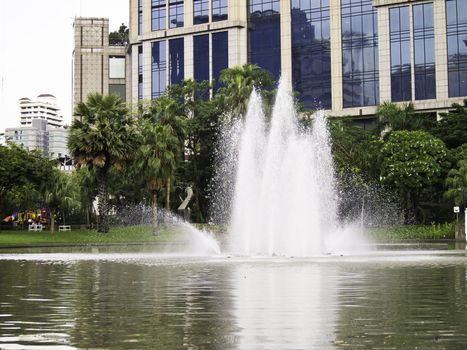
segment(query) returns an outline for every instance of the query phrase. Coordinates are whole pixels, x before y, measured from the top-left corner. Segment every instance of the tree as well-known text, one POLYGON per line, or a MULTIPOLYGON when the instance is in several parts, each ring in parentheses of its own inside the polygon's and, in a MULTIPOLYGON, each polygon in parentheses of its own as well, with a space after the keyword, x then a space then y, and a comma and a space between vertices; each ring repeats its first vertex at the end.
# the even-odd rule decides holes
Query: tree
POLYGON ((271 90, 275 83, 273 78, 269 72, 253 64, 244 64, 246 65, 229 68, 222 71, 219 79, 222 85, 219 89, 216 95, 218 102, 222 105, 229 116, 234 118, 245 115, 250 95, 254 87, 260 90, 265 100, 270 102, 272 98, 271 90))
POLYGON ((434 125, 434 121, 424 114, 415 112, 414 105, 411 103, 401 106, 394 103, 386 102, 377 107, 378 126, 376 130, 380 133, 389 128, 392 131, 407 130, 411 131, 418 130, 428 130, 434 125))
POLYGON ((109 33, 109 44, 112 46, 124 46, 128 43, 129 31, 129 30, 124 23, 122 23, 118 31, 116 31, 109 33))
POLYGON ((108 176, 110 168, 114 166, 118 169, 122 169, 124 165, 133 155, 136 150, 134 119, 128 115, 128 111, 125 104, 119 96, 115 94, 104 96, 98 93, 93 93, 88 96, 86 103, 79 103, 75 110, 75 118, 71 126, 68 142, 69 149, 77 166, 86 166, 94 171, 98 187, 98 205, 99 213, 97 229, 102 233, 107 233, 109 229, 108 216, 108 176))
POLYGON ((427 132, 419 131, 395 131, 390 134, 387 141, 383 145, 381 153, 382 161, 381 174, 383 183, 388 185, 398 192, 401 200, 401 205, 403 209, 403 219, 405 223, 408 218, 407 211, 413 211, 417 208, 418 198, 424 189, 430 188, 440 181, 443 165, 447 155, 447 150, 444 143, 427 132))
POLYGON ((79 196, 78 189, 75 187, 70 175, 65 173, 56 168, 55 167, 49 180, 49 184, 45 190, 44 201, 50 216, 50 230, 53 235, 55 231, 55 214, 60 210, 64 211, 79 207, 79 196))
POLYGON ((152 218, 152 227, 153 235, 158 236, 158 223, 157 204, 159 191, 166 186, 168 181, 173 174, 176 166, 176 155, 179 149, 179 144, 170 125, 164 125, 155 123, 149 118, 140 120, 140 140, 141 144, 137 152, 135 163, 141 177, 145 179, 149 190, 151 194, 152 218))
POLYGON ((461 206, 465 207, 467 198, 467 144, 463 144, 466 145, 459 150, 459 159, 457 162, 457 167, 451 169, 448 173, 445 183, 447 189, 444 195, 445 198, 453 201, 456 206, 461 206))
POLYGON ((449 148, 455 148, 467 143, 467 99, 464 100, 464 105, 454 104, 452 106, 454 110, 441 114, 442 119, 437 124, 431 131, 434 135, 444 141, 449 148))

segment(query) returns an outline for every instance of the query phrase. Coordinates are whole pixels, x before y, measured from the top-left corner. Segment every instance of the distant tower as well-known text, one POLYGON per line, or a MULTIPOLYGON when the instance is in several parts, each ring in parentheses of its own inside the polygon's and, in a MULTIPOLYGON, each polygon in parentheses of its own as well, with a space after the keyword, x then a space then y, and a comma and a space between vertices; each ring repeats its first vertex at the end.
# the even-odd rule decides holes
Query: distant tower
POLYGON ((20 116, 20 125, 23 127, 32 126, 32 121, 35 119, 42 119, 47 121, 47 125, 54 127, 64 127, 64 121, 63 116, 59 114, 60 110, 56 102, 55 96, 48 94, 41 94, 34 100, 25 97, 19 100, 20 116))
POLYGON ((74 42, 75 44, 73 54, 73 108, 80 102, 85 102, 89 93, 96 92, 103 94, 118 93, 125 101, 127 95, 126 72, 127 68, 126 49, 125 42, 109 46, 109 20, 106 18, 91 18, 77 17, 74 22, 74 42))

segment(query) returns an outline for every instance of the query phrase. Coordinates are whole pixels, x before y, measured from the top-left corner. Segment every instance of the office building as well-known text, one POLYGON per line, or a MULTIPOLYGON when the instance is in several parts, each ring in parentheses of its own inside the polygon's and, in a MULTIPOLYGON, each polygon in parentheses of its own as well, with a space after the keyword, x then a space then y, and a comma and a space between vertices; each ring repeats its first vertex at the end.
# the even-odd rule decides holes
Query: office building
POLYGON ((36 119, 41 119, 45 120, 47 125, 54 127, 64 127, 64 118, 60 113, 60 109, 56 102, 55 96, 48 94, 41 94, 35 99, 31 99, 26 97, 19 99, 20 119, 20 125, 24 127, 32 126, 32 121, 36 119))
POLYGON ((216 81, 222 69, 246 63, 254 63, 270 71, 274 78, 285 77, 289 85, 300 94, 301 102, 308 108, 322 107, 332 116, 351 115, 362 120, 375 114, 377 105, 387 101, 398 102, 412 102, 418 111, 438 113, 467 98, 467 0, 406 1, 402 0, 182 0, 130 0, 130 31, 128 52, 131 56, 131 70, 127 80, 131 87, 130 93, 132 101, 158 98, 169 84, 175 84, 186 78, 216 81))
POLYGON ((91 18, 77 17, 74 22, 74 40, 73 63, 73 108, 80 102, 85 102, 89 93, 96 92, 103 94, 118 93, 125 101, 128 95, 126 81, 126 72, 128 63, 126 57, 126 42, 109 44, 109 22, 107 18, 91 18))

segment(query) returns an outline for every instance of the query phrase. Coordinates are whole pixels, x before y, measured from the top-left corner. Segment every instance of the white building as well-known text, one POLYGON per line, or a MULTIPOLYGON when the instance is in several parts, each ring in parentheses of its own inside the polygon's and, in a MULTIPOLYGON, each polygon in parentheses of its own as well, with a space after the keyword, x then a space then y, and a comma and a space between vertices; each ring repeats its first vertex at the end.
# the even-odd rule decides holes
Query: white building
POLYGON ((54 127, 63 127, 63 116, 59 114, 60 110, 56 102, 55 96, 48 94, 41 94, 34 101, 26 97, 19 100, 20 116, 20 122, 21 126, 31 126, 34 119, 41 119, 46 120, 48 125, 54 127))

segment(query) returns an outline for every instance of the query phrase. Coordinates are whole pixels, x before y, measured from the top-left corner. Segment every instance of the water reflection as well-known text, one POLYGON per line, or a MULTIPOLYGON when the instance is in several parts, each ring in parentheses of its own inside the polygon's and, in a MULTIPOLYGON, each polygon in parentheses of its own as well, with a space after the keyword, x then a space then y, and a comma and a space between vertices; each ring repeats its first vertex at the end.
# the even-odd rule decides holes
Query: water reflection
POLYGON ((51 348, 62 349, 85 348, 194 349, 373 349, 377 348, 414 349, 464 349, 467 342, 467 259, 464 251, 451 252, 423 251, 394 251, 361 257, 324 257, 313 259, 170 258, 160 255, 135 257, 128 260, 107 258, 103 260, 75 260, 71 254, 68 260, 48 259, 6 260, 0 255, 0 348, 51 348))

